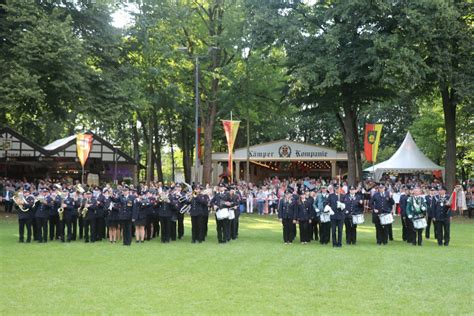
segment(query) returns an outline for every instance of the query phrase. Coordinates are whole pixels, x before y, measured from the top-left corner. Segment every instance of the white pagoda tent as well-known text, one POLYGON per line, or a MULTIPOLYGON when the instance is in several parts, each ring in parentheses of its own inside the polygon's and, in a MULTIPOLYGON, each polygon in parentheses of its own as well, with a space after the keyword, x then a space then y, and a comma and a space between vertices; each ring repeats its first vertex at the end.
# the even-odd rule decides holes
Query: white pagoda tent
POLYGON ((384 173, 388 172, 405 173, 425 173, 442 170, 444 179, 444 168, 437 165, 424 155, 418 147, 411 136, 410 132, 407 132, 405 139, 399 148, 388 160, 367 168, 364 171, 376 173, 374 174, 375 181, 379 181, 384 173))

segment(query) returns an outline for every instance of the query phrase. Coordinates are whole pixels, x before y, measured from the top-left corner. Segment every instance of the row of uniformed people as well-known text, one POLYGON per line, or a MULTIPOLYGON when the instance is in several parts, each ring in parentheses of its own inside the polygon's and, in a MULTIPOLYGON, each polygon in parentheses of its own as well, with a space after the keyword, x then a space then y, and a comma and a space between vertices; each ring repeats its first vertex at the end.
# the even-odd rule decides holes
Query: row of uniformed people
MULTIPOLYGON (((130 246, 133 227, 138 242, 143 242, 145 235, 149 239, 159 235, 159 230, 161 226, 161 241, 165 243, 180 238, 184 235, 184 214, 179 211, 186 201, 180 198, 184 196, 178 185, 173 191, 158 193, 150 190, 138 196, 125 187, 122 192, 113 191, 106 189, 96 197, 89 191, 82 195, 65 189, 59 195, 54 191, 51 195, 48 189, 43 189, 36 197, 27 190, 22 191, 23 200, 18 211, 20 242, 24 242, 25 228, 27 232, 27 242, 31 241, 32 227, 34 232, 35 240, 46 243, 48 223, 50 228, 54 226, 59 238, 63 241, 76 240, 77 222, 79 226, 79 240, 83 234, 86 242, 92 242, 105 237, 105 226, 108 226, 109 240, 115 243, 123 232, 123 243, 130 246), (58 218, 57 223, 50 220, 55 211, 58 218), (176 231, 176 221, 179 225, 176 231)), ((193 228, 193 241, 203 241, 207 232, 207 219, 209 200, 207 195, 197 194, 199 198, 190 200, 192 222, 197 226, 193 228), (196 202, 203 199, 207 201, 200 204, 196 202)))
POLYGON ((330 233, 332 230, 332 241, 333 247, 342 247, 342 234, 344 224, 346 228, 346 244, 356 244, 357 224, 352 223, 352 215, 363 214, 363 198, 357 191, 355 187, 351 187, 349 194, 336 193, 333 186, 328 187, 323 186, 320 193, 310 192, 303 192, 298 195, 290 188, 286 190, 284 198, 280 199, 278 210, 278 215, 283 225, 283 239, 285 244, 289 244, 293 242, 296 236, 296 224, 299 224, 300 238, 300 243, 307 244, 311 239, 320 240, 320 244, 328 244, 330 240, 330 233))
POLYGON ((399 205, 400 204, 402 223, 402 239, 408 243, 421 246, 422 245, 423 229, 426 229, 426 238, 430 239, 430 233, 431 223, 434 223, 434 236, 440 246, 444 245, 448 247, 450 240, 450 224, 452 215, 450 208, 451 202, 446 187, 442 186, 438 191, 435 187, 431 187, 429 195, 423 195, 420 187, 402 187, 399 205), (415 221, 426 221, 426 225, 415 225, 415 221))

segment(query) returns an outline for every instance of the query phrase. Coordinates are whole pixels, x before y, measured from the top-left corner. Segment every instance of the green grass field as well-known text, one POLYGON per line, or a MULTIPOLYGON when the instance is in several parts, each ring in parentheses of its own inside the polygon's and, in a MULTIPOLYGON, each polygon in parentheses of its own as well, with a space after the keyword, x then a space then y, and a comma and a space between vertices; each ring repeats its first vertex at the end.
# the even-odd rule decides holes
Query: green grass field
POLYGON ((375 245, 375 231, 371 223, 358 228, 358 245, 335 248, 317 243, 284 245, 282 241, 281 224, 275 218, 244 215, 241 219, 240 239, 224 245, 217 243, 214 220, 210 220, 208 240, 202 244, 190 244, 190 220, 186 218, 185 240, 163 245, 156 240, 126 247, 106 242, 91 244, 50 242, 46 244, 19 244, 16 217, 2 218, 0 222, 1 275, 0 314, 75 314, 79 313, 110 314, 298 314, 474 314, 474 265, 473 220, 457 218, 453 221, 450 247, 438 247, 434 239, 424 240, 423 247, 414 247, 401 241, 401 228, 398 221, 394 227, 395 241, 384 247, 375 245))

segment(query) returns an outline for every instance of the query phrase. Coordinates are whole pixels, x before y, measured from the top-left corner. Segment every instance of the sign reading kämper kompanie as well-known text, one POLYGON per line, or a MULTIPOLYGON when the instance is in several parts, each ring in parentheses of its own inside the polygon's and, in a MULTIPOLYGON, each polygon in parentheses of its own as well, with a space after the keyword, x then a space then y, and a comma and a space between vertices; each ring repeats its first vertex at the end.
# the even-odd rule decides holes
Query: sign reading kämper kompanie
MULTIPOLYGON (((286 140, 281 140, 257 145, 249 147, 249 154, 250 160, 261 161, 276 161, 280 160, 291 161, 299 161, 303 160, 314 161, 343 160, 347 160, 347 154, 344 152, 337 152, 336 150, 320 146, 304 143, 295 142, 286 140)), ((234 160, 238 161, 247 160, 247 148, 240 148, 236 150, 235 149, 234 160)), ((227 158, 226 153, 215 153, 211 156, 213 161, 223 161, 227 158)))

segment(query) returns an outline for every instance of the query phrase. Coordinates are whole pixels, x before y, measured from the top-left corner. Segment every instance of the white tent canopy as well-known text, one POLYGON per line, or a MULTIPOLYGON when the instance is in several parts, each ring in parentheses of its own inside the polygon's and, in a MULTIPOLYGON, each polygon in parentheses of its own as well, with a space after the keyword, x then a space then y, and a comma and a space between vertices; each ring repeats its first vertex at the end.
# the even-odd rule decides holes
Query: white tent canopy
POLYGON ((409 131, 407 133, 405 139, 397 151, 393 154, 391 158, 385 161, 365 169, 364 171, 373 172, 375 171, 375 180, 379 181, 383 173, 388 172, 405 173, 428 172, 442 170, 444 179, 444 168, 435 164, 423 154, 414 141, 409 131))

